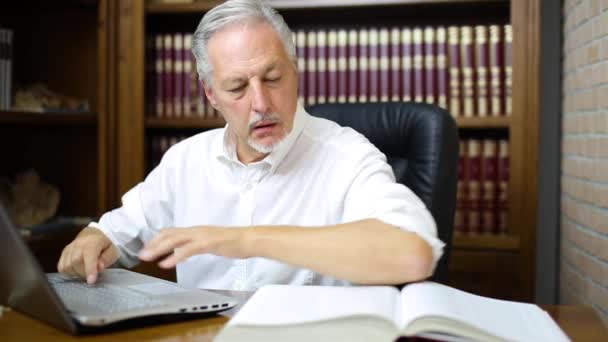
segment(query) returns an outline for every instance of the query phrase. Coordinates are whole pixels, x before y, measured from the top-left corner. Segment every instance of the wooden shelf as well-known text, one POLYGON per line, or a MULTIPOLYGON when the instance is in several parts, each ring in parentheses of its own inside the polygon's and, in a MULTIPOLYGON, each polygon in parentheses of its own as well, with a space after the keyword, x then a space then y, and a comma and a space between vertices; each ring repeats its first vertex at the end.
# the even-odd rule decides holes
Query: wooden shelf
POLYGON ((509 116, 498 116, 496 117, 458 117, 456 120, 458 127, 463 128, 476 128, 480 129, 487 128, 502 128, 506 129, 510 127, 511 117, 509 116))
POLYGON ((206 129, 219 128, 225 126, 226 122, 223 118, 202 118, 198 117, 178 118, 167 118, 147 117, 145 123, 147 128, 165 128, 180 129, 184 128, 199 129, 206 129))
POLYGON ((482 250, 483 249, 490 250, 488 249, 501 250, 518 250, 520 247, 520 241, 518 236, 508 235, 501 236, 499 235, 460 235, 454 234, 453 239, 453 246, 454 248, 482 250))
MULTIPOLYGON (((299 0, 269 0, 269 2, 275 9, 307 9, 330 8, 351 7, 404 5, 422 5, 445 4, 462 4, 485 3, 506 3, 509 1, 503 0, 378 0, 374 1, 366 0, 309 0, 305 1, 299 0)), ((145 9, 147 13, 203 13, 224 2, 219 0, 208 0, 206 1, 195 1, 191 3, 176 3, 178 4, 148 2, 145 9)))
POLYGON ((90 112, 38 112, 4 111, 0 111, 0 123, 5 124, 19 124, 42 125, 64 125, 87 126, 93 126, 97 124, 97 117, 96 113, 90 112))

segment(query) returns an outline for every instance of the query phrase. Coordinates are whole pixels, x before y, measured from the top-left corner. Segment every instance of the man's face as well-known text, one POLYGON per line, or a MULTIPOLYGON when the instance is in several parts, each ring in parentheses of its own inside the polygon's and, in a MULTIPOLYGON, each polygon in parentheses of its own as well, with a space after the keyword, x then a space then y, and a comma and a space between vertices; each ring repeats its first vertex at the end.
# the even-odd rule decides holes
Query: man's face
POLYGON ((208 45, 208 54, 212 67, 211 84, 205 84, 205 91, 212 105, 221 112, 237 138, 237 151, 239 159, 246 163, 262 159, 268 153, 291 132, 297 100, 297 73, 293 64, 289 59, 278 35, 272 27, 265 23, 250 23, 242 25, 231 26, 217 32, 211 38, 208 45))

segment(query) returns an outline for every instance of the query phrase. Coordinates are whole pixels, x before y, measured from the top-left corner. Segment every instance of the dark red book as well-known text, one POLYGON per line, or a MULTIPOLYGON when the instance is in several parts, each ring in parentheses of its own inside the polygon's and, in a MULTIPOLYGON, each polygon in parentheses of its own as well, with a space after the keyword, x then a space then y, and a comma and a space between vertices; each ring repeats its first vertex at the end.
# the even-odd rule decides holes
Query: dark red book
POLYGON ((475 234, 480 232, 481 198, 481 145, 479 140, 472 139, 468 141, 467 152, 467 160, 466 175, 468 195, 467 218, 467 232, 470 234, 475 234))
POLYGON ((412 42, 413 50, 413 63, 412 67, 413 79, 413 91, 414 101, 421 102, 425 100, 424 93, 424 59, 423 30, 420 28, 413 28, 413 38, 412 42))
POLYGON ((155 43, 155 108, 155 113, 157 117, 165 117, 164 100, 165 97, 164 92, 164 60, 163 37, 161 34, 154 35, 155 43))
POLYGON ((505 79, 504 83, 505 101, 505 115, 512 115, 512 25, 504 25, 504 56, 505 54, 504 63, 504 75, 505 79))
POLYGON ((183 116, 183 96, 184 70, 183 66, 184 62, 184 34, 180 33, 176 33, 173 37, 174 47, 174 52, 173 87, 174 91, 173 98, 173 110, 174 116, 179 117, 183 116))
POLYGON ((475 27, 474 43, 475 47, 475 58, 476 68, 475 72, 476 76, 476 100, 477 116, 484 117, 489 116, 489 83, 489 39, 487 26, 479 25, 475 27))
POLYGON ((328 57, 327 52, 327 35, 326 31, 321 29, 317 31, 317 67, 316 72, 317 94, 317 98, 316 103, 326 103, 328 94, 328 86, 327 59, 328 57))
POLYGON ((345 103, 347 101, 348 93, 348 34, 346 30, 340 29, 338 32, 338 42, 337 40, 338 48, 337 66, 338 68, 338 95, 337 102, 341 103, 345 103))
POLYGON ((508 201, 509 197, 508 195, 509 173, 509 151, 508 140, 504 139, 499 141, 498 154, 498 168, 497 172, 498 184, 498 199, 497 204, 498 210, 497 215, 496 232, 499 234, 507 234, 508 230, 508 212, 509 208, 508 201))
POLYGON ((358 70, 359 66, 358 53, 358 31, 353 29, 348 31, 348 87, 347 98, 349 103, 357 102, 358 94, 359 90, 358 89, 358 70))
POLYGON ((358 30, 358 91, 359 89, 358 98, 358 102, 368 102, 369 98, 369 31, 366 27, 358 30))
POLYGON ((456 204, 454 220, 454 233, 458 234, 462 234, 466 232, 466 225, 465 218, 467 215, 467 204, 468 200, 467 196, 465 166, 466 168, 467 148, 465 141, 461 140, 459 144, 458 176, 457 181, 457 185, 456 204))
POLYGON ((473 116, 476 111, 475 108, 475 89, 474 84, 475 76, 475 72, 473 36, 473 29, 469 26, 462 26, 460 29, 461 66, 462 86, 463 116, 468 117, 473 116))
POLYGON ((192 63, 193 57, 191 49, 192 39, 192 34, 186 33, 188 34, 184 34, 183 59, 183 101, 182 105, 183 109, 183 115, 186 117, 193 115, 192 108, 192 89, 191 91, 192 80, 191 80, 193 72, 196 73, 195 68, 192 63))
POLYGON ((462 92, 461 87, 461 72, 460 43, 460 36, 459 27, 455 26, 450 26, 448 29, 448 57, 449 79, 449 111, 454 118, 460 117, 462 114, 462 105, 461 96, 462 92))
POLYGON ((173 82, 174 74, 174 63, 175 59, 174 54, 174 47, 173 38, 172 34, 165 34, 163 37, 164 63, 163 76, 163 93, 164 97, 163 101, 164 105, 164 115, 167 117, 174 117, 174 108, 173 104, 174 98, 174 80, 173 82))
POLYGON ((482 143, 482 148, 483 152, 482 157, 482 170, 481 174, 482 190, 482 195, 481 208, 482 212, 481 217, 481 232, 487 234, 493 234, 496 230, 497 203, 498 165, 498 145, 496 140, 486 139, 482 143))
POLYGON ((329 30, 327 37, 327 102, 332 103, 337 102, 338 92, 338 50, 338 39, 336 30, 329 30))
POLYGON ((402 101, 401 84, 401 33, 399 28, 393 27, 390 33, 390 50, 389 54, 390 58, 390 101, 402 101))
POLYGON ((425 27, 424 30, 423 43, 424 51, 423 55, 424 67, 423 66, 424 74, 425 96, 424 101, 428 103, 435 103, 437 92, 436 87, 437 81, 436 83, 437 73, 435 60, 437 55, 436 46, 435 28, 431 27, 425 27))
POLYGON ((307 31, 306 48, 306 57, 307 61, 306 66, 306 78, 307 88, 306 93, 307 97, 306 101, 306 105, 312 105, 316 104, 317 96, 317 50, 316 46, 317 42, 317 36, 316 31, 307 31))
POLYGON ((403 28, 401 31, 401 85, 402 97, 403 101, 412 101, 414 97, 413 90, 413 67, 412 30, 409 28, 403 28))
POLYGON ((380 94, 379 81, 379 62, 380 54, 379 50, 380 46, 379 39, 379 31, 375 28, 370 28, 368 31, 368 57, 369 55, 368 64, 368 74, 369 80, 368 87, 369 85, 368 102, 378 102, 380 94))
POLYGON ((381 28, 379 32, 379 89, 379 99, 381 102, 385 102, 389 101, 390 87, 390 55, 389 30, 386 28, 381 28))
POLYGON ((448 77, 447 54, 448 47, 447 42, 447 31, 445 27, 436 27, 436 48, 437 54, 436 58, 437 82, 437 97, 436 104, 442 108, 448 109, 448 77))
POLYGON ((503 44, 501 26, 497 25, 491 25, 489 28, 490 41, 489 46, 490 81, 490 85, 489 89, 490 93, 490 116, 500 116, 505 113, 504 104, 504 97, 503 93, 504 85, 504 77, 502 68, 504 64, 504 59, 503 44))
POLYGON ((145 111, 146 115, 155 116, 156 107, 155 109, 156 102, 156 86, 155 84, 156 80, 155 61, 156 63, 155 48, 155 43, 153 35, 147 35, 145 41, 145 84, 145 111))
POLYGON ((298 82, 298 100, 300 104, 304 105, 306 98, 306 84, 307 80, 306 63, 307 58, 306 55, 306 32, 303 30, 297 30, 296 35, 296 45, 297 63, 299 75, 298 82))

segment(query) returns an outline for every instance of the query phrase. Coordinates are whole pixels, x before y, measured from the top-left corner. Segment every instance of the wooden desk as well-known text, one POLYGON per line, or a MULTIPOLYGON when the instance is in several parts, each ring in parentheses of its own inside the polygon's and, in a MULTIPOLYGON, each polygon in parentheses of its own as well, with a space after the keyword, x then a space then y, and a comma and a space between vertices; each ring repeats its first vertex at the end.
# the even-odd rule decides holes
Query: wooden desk
MULTIPOLYGON (((168 342, 191 341, 211 341, 228 320, 228 315, 232 314, 237 310, 232 310, 224 315, 219 315, 214 317, 177 323, 93 335, 77 336, 70 336, 63 332, 25 316, 18 312, 12 310, 4 313, 0 319, 0 341, 8 342, 19 341, 142 341, 168 342)), ((556 321, 573 341, 608 341, 608 331, 596 314, 590 307, 582 306, 542 306, 556 321)), ((248 299, 248 295, 236 295, 248 299)))

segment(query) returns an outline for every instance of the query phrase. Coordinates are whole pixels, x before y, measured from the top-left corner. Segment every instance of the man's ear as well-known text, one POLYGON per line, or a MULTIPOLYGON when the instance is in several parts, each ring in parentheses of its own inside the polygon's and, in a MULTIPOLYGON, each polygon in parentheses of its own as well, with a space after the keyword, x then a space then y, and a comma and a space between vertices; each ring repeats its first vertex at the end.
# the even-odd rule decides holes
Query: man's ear
POLYGON ((209 86, 204 83, 206 82, 200 81, 199 81, 204 90, 206 96, 210 104, 217 110, 219 110, 217 107, 217 101, 214 93, 212 87, 209 86))

